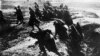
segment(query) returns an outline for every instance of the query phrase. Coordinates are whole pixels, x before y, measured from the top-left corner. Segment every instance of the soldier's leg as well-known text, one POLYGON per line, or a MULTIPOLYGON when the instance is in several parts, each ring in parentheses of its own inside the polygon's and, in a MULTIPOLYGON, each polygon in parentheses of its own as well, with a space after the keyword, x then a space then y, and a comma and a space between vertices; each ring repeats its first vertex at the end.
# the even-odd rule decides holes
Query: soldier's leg
POLYGON ((50 39, 49 42, 50 45, 53 45, 51 46, 50 47, 51 50, 49 50, 55 53, 59 56, 61 56, 61 54, 59 53, 55 43, 54 39, 50 39))
POLYGON ((40 53, 44 52, 42 53, 46 53, 46 51, 43 44, 39 44, 40 52, 40 53))

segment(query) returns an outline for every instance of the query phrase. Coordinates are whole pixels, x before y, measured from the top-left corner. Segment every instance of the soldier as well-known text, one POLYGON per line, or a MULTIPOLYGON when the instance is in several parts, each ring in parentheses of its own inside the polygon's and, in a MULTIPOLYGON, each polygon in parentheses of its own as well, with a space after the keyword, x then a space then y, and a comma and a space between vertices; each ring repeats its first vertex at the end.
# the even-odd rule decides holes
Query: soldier
POLYGON ((22 11, 21 10, 19 5, 17 8, 15 6, 16 13, 15 11, 15 15, 17 15, 17 25, 20 21, 20 23, 23 23, 24 18, 23 17, 22 11))
POLYGON ((48 8, 46 17, 47 21, 53 20, 51 19, 54 18, 54 15, 51 10, 50 11, 48 8))
POLYGON ((55 18, 58 18, 58 13, 60 12, 56 9, 54 10, 55 16, 55 18))
POLYGON ((58 52, 53 38, 50 37, 50 34, 52 34, 50 30, 41 30, 38 26, 39 32, 35 33, 37 34, 30 33, 30 36, 34 37, 32 36, 35 35, 38 40, 38 42, 37 42, 39 45, 41 52, 40 50, 40 54, 42 52, 44 52, 45 56, 46 55, 46 51, 45 48, 49 49, 48 50, 53 52, 60 56, 61 56, 59 52, 58 52))
POLYGON ((52 10, 52 6, 50 2, 48 0, 45 4, 44 2, 44 7, 47 11, 48 9, 52 10))
POLYGON ((50 18, 55 18, 56 16, 56 15, 53 10, 48 10, 50 15, 49 19, 50 18))
POLYGON ((63 17, 63 11, 61 10, 59 11, 57 11, 57 18, 62 19, 63 17))
POLYGON ((46 18, 48 13, 47 10, 43 8, 43 13, 42 20, 44 21, 48 18, 46 18))
POLYGON ((65 23, 69 26, 73 24, 73 22, 71 16, 67 10, 65 11, 64 11, 62 20, 66 22, 65 23))
POLYGON ((68 33, 67 35, 67 30, 64 26, 64 23, 60 21, 56 21, 58 22, 54 22, 55 30, 55 35, 57 35, 58 33, 59 37, 59 38, 62 42, 66 42, 69 38, 68 33))
POLYGON ((35 14, 37 18, 41 19, 42 15, 40 9, 39 11, 39 7, 37 3, 35 1, 35 14))
POLYGON ((3 15, 2 11, 0 11, 0 22, 1 24, 6 22, 3 15))
POLYGON ((83 56, 85 55, 81 52, 82 48, 80 45, 81 43, 81 37, 77 32, 77 30, 73 24, 71 27, 71 33, 70 34, 71 38, 71 42, 69 42, 69 50, 72 50, 68 53, 70 53, 70 56, 83 56))
POLYGON ((34 5, 35 3, 35 8, 39 8, 39 6, 35 1, 34 5))
POLYGON ((33 27, 35 24, 39 24, 39 22, 36 18, 35 13, 31 8, 29 8, 30 12, 29 11, 30 14, 29 25, 33 27))
POLYGON ((63 8, 63 4, 61 4, 60 7, 61 10, 63 8))
POLYGON ((83 40, 83 36, 82 29, 79 23, 77 23, 76 28, 80 35, 83 40))

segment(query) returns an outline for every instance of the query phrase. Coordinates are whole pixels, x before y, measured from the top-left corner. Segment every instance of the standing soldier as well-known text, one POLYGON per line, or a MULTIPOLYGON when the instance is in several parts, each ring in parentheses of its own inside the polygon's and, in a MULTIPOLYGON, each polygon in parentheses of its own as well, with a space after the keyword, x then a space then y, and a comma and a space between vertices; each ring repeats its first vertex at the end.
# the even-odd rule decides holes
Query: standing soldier
POLYGON ((59 12, 55 7, 54 11, 55 15, 55 18, 58 18, 58 14, 59 12))
POLYGON ((33 27, 35 24, 39 24, 39 22, 36 18, 35 13, 31 8, 29 8, 30 12, 29 11, 30 14, 29 25, 33 27))
POLYGON ((55 35, 59 34, 57 35, 59 35, 59 39, 63 42, 65 43, 69 38, 68 33, 67 35, 67 30, 64 26, 64 23, 60 21, 56 21, 58 22, 54 22, 55 30, 55 35))
POLYGON ((48 12, 44 7, 43 10, 42 20, 45 21, 47 20, 47 16, 48 12))
POLYGON ((40 9, 39 11, 39 7, 37 3, 35 1, 35 14, 37 18, 41 19, 42 15, 40 9))
POLYGON ((53 10, 48 9, 49 14, 49 18, 55 18, 56 16, 56 15, 53 10))
POLYGON ((61 4, 60 7, 61 10, 63 8, 63 4, 61 4))
POLYGON ((82 48, 80 45, 82 41, 81 38, 82 37, 78 34, 77 30, 73 24, 71 27, 71 31, 70 35, 71 37, 71 41, 69 43, 69 51, 70 49, 69 54, 71 56, 83 56, 85 55, 81 52, 82 48))
POLYGON ((83 40, 83 35, 82 28, 79 23, 79 21, 76 26, 76 28, 80 35, 82 40, 83 40))
POLYGON ((23 17, 22 11, 21 10, 19 5, 17 8, 15 7, 16 12, 15 13, 17 16, 17 25, 20 21, 20 23, 23 23, 24 18, 23 17))
POLYGON ((53 10, 52 7, 51 3, 48 1, 45 3, 44 2, 44 7, 46 10, 51 9, 49 10, 53 10))
POLYGON ((3 15, 2 11, 0 11, 0 22, 1 24, 6 22, 3 15))
POLYGON ((35 1, 34 5, 35 3, 35 8, 39 8, 39 6, 35 1))
POLYGON ((63 14, 63 19, 61 20, 65 21, 65 23, 69 26, 73 24, 73 23, 70 13, 69 15, 69 11, 65 10, 63 14))
POLYGON ((47 11, 46 18, 47 21, 53 20, 51 19, 54 18, 54 14, 53 13, 49 8, 47 11))

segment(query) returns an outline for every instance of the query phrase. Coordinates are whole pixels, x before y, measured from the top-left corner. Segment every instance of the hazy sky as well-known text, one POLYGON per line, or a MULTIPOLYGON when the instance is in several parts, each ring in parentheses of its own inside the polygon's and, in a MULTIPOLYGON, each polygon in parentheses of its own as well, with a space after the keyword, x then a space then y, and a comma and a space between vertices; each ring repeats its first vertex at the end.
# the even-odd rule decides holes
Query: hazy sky
POLYGON ((65 1, 72 2, 100 2, 100 0, 67 0, 65 1))
MULTIPOLYGON (((100 0, 62 0, 62 1, 67 1, 67 2, 100 2, 100 0)), ((12 1, 23 1, 23 0, 12 0, 12 1)), ((7 1, 10 1, 10 0, 7 1)), ((25 1, 25 0, 24 0, 25 1)))

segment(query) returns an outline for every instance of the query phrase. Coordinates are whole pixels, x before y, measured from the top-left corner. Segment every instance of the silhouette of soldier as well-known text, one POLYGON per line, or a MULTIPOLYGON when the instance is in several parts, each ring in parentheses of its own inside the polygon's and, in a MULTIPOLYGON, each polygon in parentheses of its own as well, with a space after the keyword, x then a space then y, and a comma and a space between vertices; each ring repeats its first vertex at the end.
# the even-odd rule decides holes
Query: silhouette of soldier
POLYGON ((43 12, 43 17, 42 15, 43 19, 43 20, 48 21, 52 20, 52 17, 53 19, 55 15, 52 13, 54 12, 48 9, 47 11, 44 7, 43 12))
POLYGON ((67 10, 65 10, 63 14, 63 19, 61 20, 65 21, 65 23, 69 26, 73 24, 73 22, 71 16, 67 10))
POLYGON ((51 19, 54 18, 54 15, 52 11, 48 9, 47 12, 47 14, 45 16, 47 21, 53 20, 51 19))
POLYGON ((58 18, 58 13, 60 12, 56 9, 54 10, 55 16, 55 18, 58 18))
POLYGON ((46 9, 44 7, 43 10, 42 20, 45 21, 47 20, 47 15, 48 13, 46 9))
POLYGON ((56 14, 54 13, 55 12, 49 9, 48 11, 49 13, 49 18, 55 18, 56 16, 56 14))
POLYGON ((35 3, 35 8, 39 8, 39 6, 35 1, 34 5, 35 3))
POLYGON ((71 27, 71 33, 70 34, 71 38, 71 42, 69 42, 69 50, 72 50, 70 51, 69 51, 69 55, 72 56, 83 56, 85 55, 81 52, 82 48, 80 45, 82 41, 81 42, 81 37, 78 33, 77 30, 73 24, 71 27))
POLYGON ((37 18, 41 19, 42 15, 40 9, 39 11, 39 7, 37 3, 35 1, 35 14, 37 18))
POLYGON ((50 30, 41 30, 38 26, 39 31, 40 32, 38 32, 34 34, 35 33, 30 33, 30 36, 34 37, 35 36, 38 40, 39 41, 35 43, 38 43, 41 51, 40 52, 40 53, 44 52, 44 55, 46 55, 46 51, 45 48, 49 49, 48 50, 53 52, 60 56, 59 52, 58 52, 53 38, 50 37, 50 34, 52 34, 50 30))
POLYGON ((57 17, 58 19, 62 19, 63 17, 63 11, 59 10, 61 11, 57 11, 57 17))
POLYGON ((23 17, 22 11, 21 10, 19 5, 17 8, 15 6, 16 13, 15 11, 15 15, 17 15, 17 25, 20 21, 20 23, 23 23, 24 18, 23 17))
POLYGON ((30 14, 29 25, 33 27, 34 25, 39 24, 39 22, 36 18, 35 13, 31 8, 29 8, 30 12, 29 11, 30 14))
POLYGON ((57 35, 59 35, 59 39, 63 42, 66 42, 69 38, 68 33, 67 35, 67 30, 64 26, 64 23, 58 20, 59 21, 54 22, 55 30, 55 35, 59 34, 57 35))
POLYGON ((1 24, 6 22, 3 15, 2 11, 0 11, 0 22, 1 24))
POLYGON ((80 35, 82 40, 83 40, 83 34, 82 29, 79 23, 77 23, 76 28, 80 35))
POLYGON ((63 8, 63 4, 61 4, 60 7, 61 10, 63 8))

